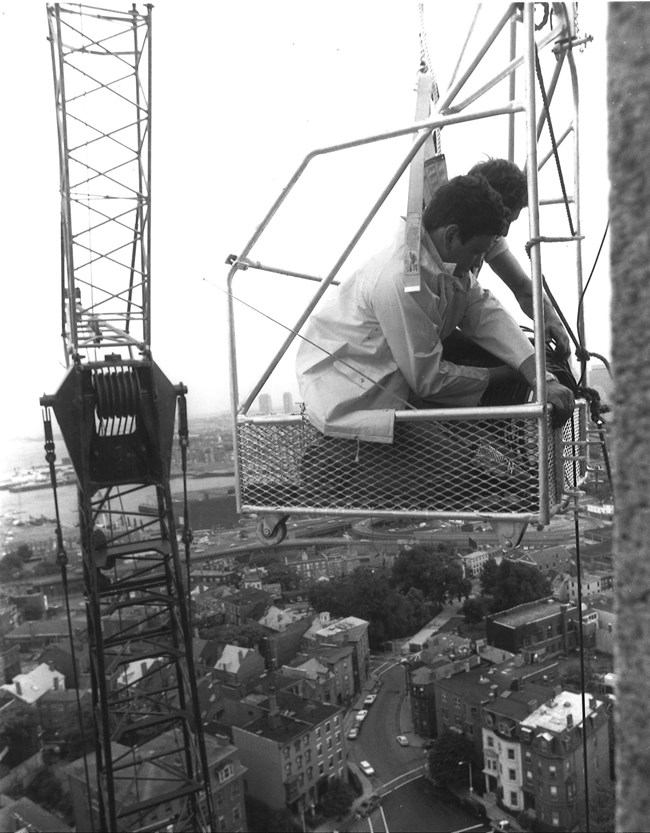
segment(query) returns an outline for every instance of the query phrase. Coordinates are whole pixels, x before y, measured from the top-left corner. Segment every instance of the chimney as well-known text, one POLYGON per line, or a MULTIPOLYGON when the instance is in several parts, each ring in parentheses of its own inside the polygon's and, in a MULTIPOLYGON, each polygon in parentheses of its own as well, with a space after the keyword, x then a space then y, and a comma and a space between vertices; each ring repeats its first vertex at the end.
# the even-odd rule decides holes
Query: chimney
POLYGON ((20 696, 22 696, 22 690, 20 681, 16 680, 15 683, 16 693, 20 696))
POLYGON ((321 623, 321 624, 325 625, 329 624, 330 620, 330 613, 327 611, 322 611, 319 615, 319 619, 321 623))
POLYGON ((56 676, 54 676, 53 679, 54 690, 56 691, 59 690, 59 678, 56 676))
POLYGON ((566 718, 567 716, 567 726, 569 729, 573 727, 573 717, 571 713, 567 713, 566 718))
POLYGON ((267 721, 270 728, 275 729, 279 728, 282 722, 282 720, 276 697, 275 689, 274 688, 270 690, 269 699, 269 711, 267 717, 267 721))
POLYGON ((597 709, 598 703, 596 699, 594 698, 590 698, 589 702, 589 706, 591 710, 595 711, 597 709))

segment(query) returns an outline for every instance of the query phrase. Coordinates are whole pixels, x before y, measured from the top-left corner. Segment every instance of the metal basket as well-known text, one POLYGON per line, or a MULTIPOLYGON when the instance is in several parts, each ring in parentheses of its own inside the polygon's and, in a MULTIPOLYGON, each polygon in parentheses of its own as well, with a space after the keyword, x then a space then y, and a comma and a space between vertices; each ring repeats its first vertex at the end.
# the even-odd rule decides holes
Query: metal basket
POLYGON ((584 409, 580 404, 562 430, 548 429, 548 449, 545 460, 546 478, 540 476, 538 418, 495 418, 488 415, 464 419, 434 419, 400 422, 398 414, 392 445, 326 437, 316 430, 303 415, 240 417, 237 427, 240 511, 247 512, 317 513, 427 517, 515 516, 529 518, 545 515, 545 507, 557 508, 564 488, 563 478, 572 489, 587 472, 579 443, 584 437, 584 409), (562 460, 564 446, 570 459, 562 460), (546 482, 543 492, 539 482, 546 482))

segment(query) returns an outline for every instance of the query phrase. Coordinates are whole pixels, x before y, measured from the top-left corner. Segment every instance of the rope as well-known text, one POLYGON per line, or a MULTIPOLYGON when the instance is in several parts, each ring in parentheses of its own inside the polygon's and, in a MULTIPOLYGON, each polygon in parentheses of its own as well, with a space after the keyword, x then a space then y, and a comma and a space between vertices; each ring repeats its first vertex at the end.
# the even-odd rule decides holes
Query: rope
MULTIPOLYGON (((85 780, 90 804, 91 786, 87 754, 83 715, 80 696, 76 654, 71 616, 67 570, 68 559, 64 544, 60 518, 55 464, 56 456, 50 411, 47 407, 43 412, 43 420, 45 439, 45 459, 49 466, 50 477, 53 493, 56 521, 55 532, 57 544, 57 561, 60 567, 62 584, 64 594, 68 632, 76 696, 76 706, 81 738, 85 780)), ((92 807, 88 807, 92 833, 95 831, 92 807)))
POLYGON ((190 528, 187 484, 187 450, 189 446, 189 435, 187 413, 187 402, 185 397, 182 393, 178 398, 179 414, 179 423, 178 432, 181 455, 181 464, 183 480, 183 527, 182 540, 184 545, 187 587, 188 613, 190 632, 192 631, 192 604, 191 595, 190 546, 194 537, 190 528))
POLYGON ((535 66, 538 81, 546 114, 549 133, 552 145, 553 153, 562 192, 570 230, 572 237, 575 237, 575 232, 569 206, 569 202, 559 157, 558 150, 551 118, 550 107, 541 71, 541 65, 539 59, 539 54, 536 46, 535 53, 535 66))
POLYGON ((585 703, 586 689, 585 656, 582 610, 582 578, 579 517, 577 492, 574 492, 574 524, 576 559, 577 583, 578 626, 580 657, 581 699, 582 717, 582 746, 584 775, 586 830, 589 833, 590 828, 589 811, 589 778, 587 736, 587 727, 585 703))
POLYGON ((277 325, 311 345, 342 364, 349 369, 358 374, 384 392, 388 393, 392 396, 407 409, 417 411, 418 409, 411 403, 394 392, 387 391, 386 387, 358 368, 336 356, 329 351, 292 328, 276 319, 240 298, 236 296, 230 291, 223 289, 212 282, 204 279, 208 283, 220 291, 277 325))

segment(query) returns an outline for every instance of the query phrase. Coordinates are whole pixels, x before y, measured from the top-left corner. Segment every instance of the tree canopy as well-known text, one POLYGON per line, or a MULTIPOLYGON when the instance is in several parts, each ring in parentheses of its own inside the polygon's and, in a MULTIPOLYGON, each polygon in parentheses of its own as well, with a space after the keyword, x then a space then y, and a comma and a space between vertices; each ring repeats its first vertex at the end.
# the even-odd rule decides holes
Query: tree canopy
POLYGON ((412 588, 406 593, 400 592, 392 586, 387 574, 364 567, 356 570, 352 574, 314 583, 309 590, 309 601, 317 612, 328 611, 334 616, 355 616, 369 621, 369 641, 373 647, 377 647, 387 640, 404 636, 419 630, 429 617, 429 613, 424 596, 419 590, 412 588))
POLYGON ((481 577, 482 595, 490 598, 490 613, 496 613, 524 603, 544 598, 550 595, 550 581, 540 571, 536 566, 523 563, 504 558, 498 566, 492 558, 486 562, 481 577))
POLYGON ((472 766, 472 778, 480 772, 482 765, 476 757, 474 744, 463 735, 447 730, 432 742, 429 752, 429 772, 433 780, 441 786, 461 786, 468 783, 469 775, 469 766, 472 766))
POLYGON ((463 577, 463 570, 455 551, 443 545, 427 546, 418 544, 404 547, 395 560, 392 572, 392 580, 395 586, 405 592, 412 588, 419 590, 439 608, 456 597, 460 599, 468 596, 471 591, 471 581, 463 577))
POLYGON ((321 800, 321 808, 324 815, 328 817, 340 817, 345 815, 349 810, 355 798, 355 793, 352 787, 339 778, 334 778, 329 782, 327 790, 321 800))

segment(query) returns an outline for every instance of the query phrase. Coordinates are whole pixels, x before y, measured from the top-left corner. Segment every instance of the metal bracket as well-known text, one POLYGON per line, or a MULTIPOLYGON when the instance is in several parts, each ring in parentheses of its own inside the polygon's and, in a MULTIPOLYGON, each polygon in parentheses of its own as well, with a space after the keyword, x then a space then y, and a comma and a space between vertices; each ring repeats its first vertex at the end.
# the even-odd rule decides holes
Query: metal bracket
POLYGON ((507 550, 513 550, 519 545, 522 539, 528 525, 528 521, 506 520, 490 520, 490 524, 496 535, 502 549, 507 550))

